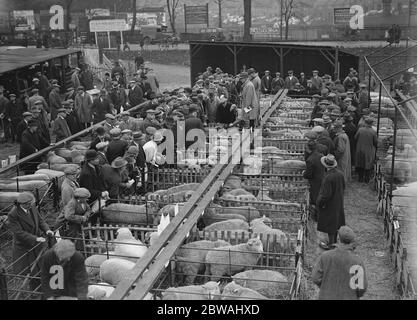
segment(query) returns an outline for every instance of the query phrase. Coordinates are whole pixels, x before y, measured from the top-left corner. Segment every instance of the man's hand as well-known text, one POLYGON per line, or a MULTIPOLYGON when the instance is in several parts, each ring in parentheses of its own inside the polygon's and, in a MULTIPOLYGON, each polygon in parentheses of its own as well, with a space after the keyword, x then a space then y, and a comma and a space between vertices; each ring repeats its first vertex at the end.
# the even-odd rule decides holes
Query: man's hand
POLYGON ((36 241, 42 243, 46 241, 47 240, 43 237, 38 237, 37 236, 36 241))

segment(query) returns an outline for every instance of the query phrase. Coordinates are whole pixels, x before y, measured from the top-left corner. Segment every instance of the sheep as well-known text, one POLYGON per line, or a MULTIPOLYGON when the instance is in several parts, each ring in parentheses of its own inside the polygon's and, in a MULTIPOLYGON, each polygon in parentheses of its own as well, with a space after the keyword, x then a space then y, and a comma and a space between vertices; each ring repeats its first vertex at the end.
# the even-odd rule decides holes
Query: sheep
POLYGON ((113 292, 115 288, 110 285, 111 284, 103 283, 99 283, 96 285, 89 285, 88 288, 88 293, 87 295, 88 299, 97 300, 102 300, 110 297, 110 296, 113 292))
POLYGON ((94 254, 96 255, 92 255, 85 259, 85 265, 87 273, 90 277, 94 277, 100 273, 100 267, 103 262, 107 260, 107 255, 102 255, 94 254))
POLYGON ((264 216, 264 217, 259 219, 255 219, 251 221, 251 226, 252 232, 256 235, 260 236, 262 233, 262 240, 264 248, 268 247, 267 246, 267 235, 270 235, 269 239, 270 239, 269 245, 271 245, 275 235, 277 240, 279 240, 283 237, 287 242, 287 237, 285 233, 282 231, 278 229, 274 229, 264 223, 270 223, 271 225, 272 221, 271 219, 264 216))
POLYGON ((135 268, 135 263, 124 259, 116 258, 112 258, 103 262, 100 266, 100 279, 104 282, 108 283, 115 286, 123 279, 124 279, 131 269, 135 268))
POLYGON ((233 281, 238 285, 242 286, 246 288, 254 290, 263 295, 271 299, 277 299, 282 298, 282 296, 286 294, 285 290, 288 289, 288 280, 285 276, 278 272, 269 270, 249 270, 244 272, 236 274, 232 277, 233 281))
POLYGON ((219 248, 215 248, 209 251, 206 256, 206 269, 205 273, 207 276, 211 276, 211 281, 216 281, 225 275, 231 276, 239 272, 252 268, 252 266, 256 265, 263 252, 263 246, 261 241, 257 238, 249 239, 247 243, 240 244, 233 246, 227 246, 219 248))
POLYGON ((217 222, 233 219, 235 220, 237 219, 245 221, 247 221, 247 220, 243 215, 230 213, 232 214, 217 214, 215 209, 213 208, 208 208, 205 212, 205 213, 200 219, 203 223, 205 227, 207 227, 217 222))
POLYGON ((209 249, 222 247, 227 246, 231 244, 223 240, 211 241, 205 240, 201 240, 185 244, 177 250, 176 255, 177 260, 176 267, 177 273, 184 273, 184 284, 189 285, 193 284, 198 273, 199 274, 204 274, 205 264, 205 260, 207 253, 209 249))
POLYGON ((47 162, 51 164, 64 164, 68 162, 62 157, 56 155, 54 151, 50 151, 48 154, 47 158, 47 162))
POLYGON ((220 296, 219 283, 213 282, 208 282, 202 285, 198 285, 179 287, 172 287, 167 289, 162 295, 162 300, 217 300, 220 296))
POLYGON ((231 207, 223 207, 219 205, 214 205, 209 209, 215 212, 215 214, 233 215, 236 214, 245 217, 248 222, 252 221, 253 219, 257 219, 261 217, 260 213, 259 212, 256 208, 251 206, 231 207))
POLYGON ((269 299, 256 291, 248 288, 245 288, 237 284, 233 281, 232 281, 224 287, 221 297, 221 300, 250 300, 254 299, 259 300, 267 300, 269 299))
POLYGON ((214 223, 205 228, 204 230, 209 232, 212 231, 220 231, 239 230, 249 230, 249 226, 247 222, 243 220, 239 219, 230 219, 228 220, 214 223))
POLYGON ((128 228, 121 228, 117 230, 117 237, 115 240, 115 254, 121 257, 132 258, 138 259, 142 257, 146 253, 147 249, 146 245, 143 244, 140 240, 136 240, 128 228))

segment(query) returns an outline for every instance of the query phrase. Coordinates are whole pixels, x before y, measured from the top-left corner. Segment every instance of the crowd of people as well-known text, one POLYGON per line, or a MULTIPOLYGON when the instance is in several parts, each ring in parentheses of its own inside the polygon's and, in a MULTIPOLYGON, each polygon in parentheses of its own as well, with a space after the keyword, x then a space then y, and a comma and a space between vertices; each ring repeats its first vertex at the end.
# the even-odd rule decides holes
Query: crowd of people
MULTIPOLYGON (((315 213, 319 231, 328 234, 328 241, 320 244, 322 248, 328 250, 334 247, 338 237, 346 247, 353 241, 352 231, 345 226, 343 195, 346 185, 351 179, 351 171, 354 166, 361 182, 369 182, 377 146, 376 132, 372 127, 375 117, 369 110, 367 82, 360 82, 356 71, 352 69, 343 82, 325 76, 321 77, 316 69, 308 80, 303 72, 297 78, 291 70, 283 80, 278 72, 274 78, 267 69, 262 77, 252 67, 235 76, 224 73, 219 67, 214 70, 210 67, 196 79, 193 87, 160 92, 156 77, 146 66, 139 54, 135 60, 138 69, 135 77, 126 84, 126 76, 118 61, 104 79, 102 89, 89 91, 80 82, 74 99, 60 100, 59 85, 51 81, 51 92, 46 98, 35 87, 27 109, 22 108, 22 120, 16 122, 16 140, 21 143, 21 158, 40 150, 51 143, 47 119, 53 120, 52 131, 58 142, 89 126, 104 121, 103 125, 97 127, 93 132, 91 144, 80 169, 67 168, 61 190, 61 211, 52 229, 42 221, 36 210, 33 197, 26 193, 17 199, 18 205, 11 214, 13 231, 17 242, 16 255, 21 251, 30 251, 34 244, 45 241, 54 229, 60 228, 61 235, 74 240, 67 242, 59 241, 43 260, 42 284, 47 283, 49 263, 65 263, 73 259, 78 271, 71 282, 80 281, 79 289, 70 288, 64 294, 85 298, 84 272, 81 267, 83 246, 81 233, 83 224, 96 221, 91 206, 98 200, 110 203, 135 194, 145 194, 148 188, 149 176, 154 168, 164 164, 164 155, 158 152, 158 145, 164 141, 163 129, 173 130, 175 140, 177 127, 183 125, 186 133, 192 129, 204 129, 206 125, 215 124, 225 127, 257 127, 260 119, 260 100, 262 94, 272 94, 287 88, 291 94, 312 95, 313 109, 305 157, 307 166, 303 176, 310 182, 310 202, 315 213), (25 225, 19 223, 23 218, 31 222, 25 225), (28 212, 37 219, 33 220, 28 217, 28 212)), ((327 281, 324 275, 329 260, 320 260, 314 271, 315 282, 322 286, 327 281)), ((63 295, 61 291, 46 289, 47 297, 63 295)), ((74 86, 78 84, 79 69, 75 69, 72 79, 74 86)), ((34 254, 31 261, 22 262, 20 271, 33 261, 34 254)), ((26 173, 32 173, 37 166, 31 166, 26 173)), ((0 96, 0 102, 7 98, 0 96)), ((351 257, 349 261, 357 261, 351 257)))

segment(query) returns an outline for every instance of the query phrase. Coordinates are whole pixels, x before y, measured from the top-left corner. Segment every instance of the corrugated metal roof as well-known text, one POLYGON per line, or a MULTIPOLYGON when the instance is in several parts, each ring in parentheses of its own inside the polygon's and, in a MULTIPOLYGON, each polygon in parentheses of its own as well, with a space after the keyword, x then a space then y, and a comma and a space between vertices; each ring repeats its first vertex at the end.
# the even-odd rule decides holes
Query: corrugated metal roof
POLYGON ((73 53, 80 52, 80 50, 72 49, 51 49, 47 50, 38 48, 23 48, 19 49, 7 50, 3 47, 0 51, 0 74, 8 72, 22 68, 56 58, 68 55, 73 53))

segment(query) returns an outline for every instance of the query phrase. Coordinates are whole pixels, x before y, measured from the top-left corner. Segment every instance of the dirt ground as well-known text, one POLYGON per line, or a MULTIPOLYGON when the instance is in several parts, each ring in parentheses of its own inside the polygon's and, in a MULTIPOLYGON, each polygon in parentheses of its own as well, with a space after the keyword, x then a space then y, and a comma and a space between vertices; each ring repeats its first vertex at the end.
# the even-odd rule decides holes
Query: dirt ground
MULTIPOLYGON (((392 300, 399 299, 399 295, 395 290, 395 271, 390 260, 388 253, 388 247, 383 228, 383 223, 382 219, 376 216, 377 200, 377 194, 367 185, 354 181, 349 184, 345 193, 345 211, 346 223, 355 231, 357 243, 356 253, 363 259, 368 280, 368 289, 363 298, 365 300, 392 300)), ((318 240, 315 223, 311 223, 309 230, 309 236, 307 250, 307 264, 305 268, 305 272, 307 277, 307 293, 308 299, 317 299, 318 295, 318 287, 310 281, 312 269, 318 257, 324 251, 318 247, 318 240)))

